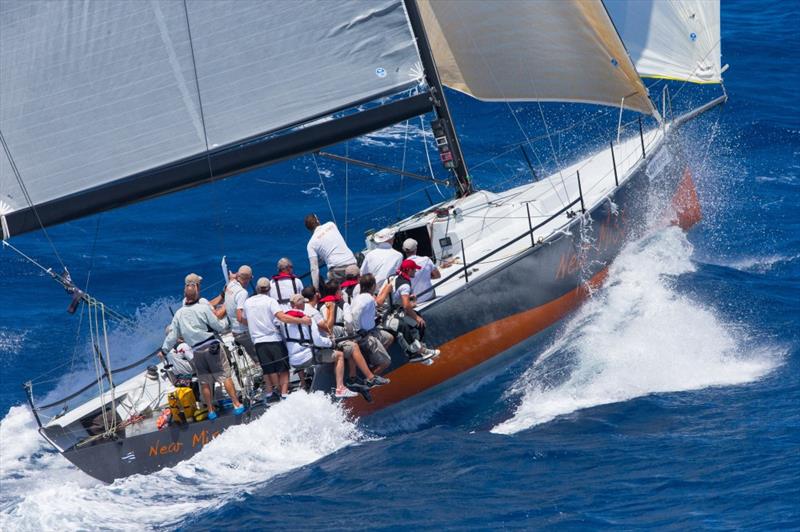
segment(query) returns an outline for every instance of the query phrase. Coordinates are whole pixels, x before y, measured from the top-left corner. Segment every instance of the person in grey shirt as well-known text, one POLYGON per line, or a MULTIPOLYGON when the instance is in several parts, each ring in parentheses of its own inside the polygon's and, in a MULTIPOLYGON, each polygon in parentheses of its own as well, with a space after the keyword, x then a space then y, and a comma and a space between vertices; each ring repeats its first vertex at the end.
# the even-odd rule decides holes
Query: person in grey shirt
POLYGON ((238 415, 243 413, 245 408, 238 399, 231 376, 231 371, 226 354, 214 334, 224 332, 224 326, 215 315, 209 305, 200 303, 199 284, 186 282, 184 293, 185 301, 183 306, 176 311, 161 349, 165 356, 181 339, 193 348, 195 367, 200 381, 202 394, 209 411, 208 418, 214 420, 217 416, 213 404, 213 385, 215 381, 224 386, 234 405, 234 413, 238 415))

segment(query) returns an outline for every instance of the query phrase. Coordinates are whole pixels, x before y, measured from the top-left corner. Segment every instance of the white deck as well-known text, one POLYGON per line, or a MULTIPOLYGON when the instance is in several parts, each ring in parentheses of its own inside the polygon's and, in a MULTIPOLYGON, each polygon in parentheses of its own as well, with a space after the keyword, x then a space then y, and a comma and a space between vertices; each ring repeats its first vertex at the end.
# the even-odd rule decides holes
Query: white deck
MULTIPOLYGON (((579 198, 577 175, 579 170, 585 206, 588 211, 606 199, 616 189, 611 150, 607 148, 566 167, 560 172, 530 184, 520 186, 501 193, 481 191, 464 198, 443 203, 441 207, 453 207, 461 210, 461 214, 438 220, 435 213, 412 216, 390 227, 399 231, 427 225, 432 228, 432 241, 437 259, 451 254, 453 261, 448 267, 439 266, 443 279, 463 267, 461 244, 463 240, 466 259, 469 264, 529 230, 526 205, 530 205, 531 223, 534 227, 548 219, 571 202, 579 198), (452 245, 446 251, 439 248, 439 238, 451 237, 452 245)), ((643 161, 641 141, 638 134, 614 145, 619 184, 624 183, 643 161)), ((487 274, 497 267, 530 247, 530 238, 524 238, 469 270, 470 281, 487 274)), ((563 213, 534 232, 535 241, 545 240, 572 221, 563 213)), ((664 139, 664 130, 657 128, 643 133, 647 154, 653 153, 664 139)), ((458 275, 436 288, 437 296, 446 295, 465 284, 464 275, 458 275)), ((580 212, 579 202, 569 210, 580 212)))

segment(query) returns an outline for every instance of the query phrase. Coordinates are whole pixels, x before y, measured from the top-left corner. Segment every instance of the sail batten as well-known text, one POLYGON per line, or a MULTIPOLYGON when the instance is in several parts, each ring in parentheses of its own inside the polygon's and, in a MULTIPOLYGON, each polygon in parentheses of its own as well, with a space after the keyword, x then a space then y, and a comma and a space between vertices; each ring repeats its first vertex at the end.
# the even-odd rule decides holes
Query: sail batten
POLYGON ((601 0, 543 0, 532 2, 501 0, 486 2, 475 0, 419 0, 420 7, 442 81, 446 85, 485 101, 558 101, 591 103, 618 106, 624 102, 624 107, 649 114, 655 111, 644 86, 601 0))
MULTIPOLYGON (((94 190, 221 148, 279 131, 383 97, 398 94, 420 83, 419 60, 401 0, 344 0, 321 13, 321 4, 313 0, 217 0, 213 1, 123 0, 52 2, 0 0, 0 126, 34 205, 45 205, 94 190)), ((0 154, 0 214, 7 215, 30 208, 4 154, 0 154)))

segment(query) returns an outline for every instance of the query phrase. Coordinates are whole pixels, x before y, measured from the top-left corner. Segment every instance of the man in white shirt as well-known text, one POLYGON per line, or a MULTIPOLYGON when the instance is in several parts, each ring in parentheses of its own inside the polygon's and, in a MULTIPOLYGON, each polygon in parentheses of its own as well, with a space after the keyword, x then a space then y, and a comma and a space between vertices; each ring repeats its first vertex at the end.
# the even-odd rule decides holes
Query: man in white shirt
MULTIPOLYGON (((286 342, 290 363, 301 375, 301 379, 304 379, 305 371, 315 363, 314 352, 318 363, 333 363, 336 383, 335 396, 339 398, 353 397, 358 395, 344 386, 344 355, 342 351, 335 349, 332 341, 326 336, 321 336, 317 323, 312 320, 311 326, 283 324, 283 335, 286 342)), ((290 300, 291 309, 285 314, 297 318, 308 317, 304 310, 307 300, 300 294, 294 294, 290 300)))
POLYGON ((412 291, 416 296, 416 303, 422 303, 432 299, 436 296, 433 290, 427 291, 432 285, 431 280, 441 278, 441 273, 429 257, 417 255, 418 242, 412 238, 408 238, 403 243, 403 251, 406 258, 414 261, 420 268, 411 280, 411 285, 412 291))
POLYGON ((233 280, 229 281, 225 289, 225 304, 226 314, 228 318, 235 341, 241 346, 254 362, 258 363, 258 358, 256 354, 254 345, 250 337, 244 317, 244 304, 248 297, 247 286, 251 282, 253 275, 251 267, 247 265, 242 265, 238 270, 233 280))
POLYGON ((376 247, 367 252, 360 268, 361 275, 372 273, 376 280, 376 286, 381 287, 389 276, 393 275, 402 262, 403 256, 399 251, 393 249, 394 235, 392 230, 385 228, 372 235, 372 240, 376 243, 376 247))
POLYGON ((362 335, 358 345, 368 361, 374 373, 379 374, 391 365, 391 358, 387 351, 393 340, 393 336, 386 331, 377 328, 377 304, 383 304, 388 294, 388 283, 377 297, 373 295, 376 283, 373 274, 361 275, 360 282, 360 293, 353 298, 352 309, 354 327, 358 333, 362 335))
POLYGON ((277 269, 278 273, 272 277, 272 287, 270 291, 271 297, 277 300, 284 310, 291 308, 290 303, 290 299, 292 295, 301 293, 304 287, 302 281, 298 277, 294 275, 293 264, 290 259, 284 257, 279 260, 277 264, 277 269))
POLYGON ((251 339, 255 347, 257 358, 270 384, 274 390, 280 390, 280 397, 285 398, 288 394, 289 371, 288 352, 282 336, 278 328, 278 322, 292 324, 311 325, 312 321, 309 317, 298 318, 287 315, 280 306, 276 300, 267 295, 270 290, 270 281, 266 277, 258 278, 256 286, 256 294, 245 301, 244 308, 244 315, 251 339))
POLYGON ((312 283, 318 290, 320 285, 319 272, 320 263, 326 263, 328 271, 328 279, 344 280, 346 266, 357 264, 354 255, 347 245, 335 224, 331 221, 321 225, 315 214, 308 214, 304 221, 306 228, 313 233, 307 246, 312 283))

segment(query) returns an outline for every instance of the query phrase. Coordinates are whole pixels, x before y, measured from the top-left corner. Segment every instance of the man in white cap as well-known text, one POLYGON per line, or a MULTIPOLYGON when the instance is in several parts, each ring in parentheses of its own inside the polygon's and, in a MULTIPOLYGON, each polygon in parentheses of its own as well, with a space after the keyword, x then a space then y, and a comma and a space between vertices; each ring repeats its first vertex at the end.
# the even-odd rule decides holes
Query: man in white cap
POLYGON ((247 287, 251 281, 253 276, 251 267, 247 265, 242 265, 238 270, 234 278, 227 285, 225 289, 225 306, 227 315, 235 341, 244 348, 245 352, 249 355, 252 360, 257 363, 258 359, 248 331, 244 316, 244 304, 248 296, 247 287))
POLYGON ((270 279, 263 277, 256 282, 256 294, 245 301, 244 310, 244 315, 252 342, 254 343, 257 356, 264 373, 273 389, 278 390, 280 394, 277 398, 285 398, 288 394, 289 372, 289 354, 278 326, 278 321, 289 324, 312 325, 312 320, 307 317, 293 317, 284 312, 276 300, 269 296, 270 286, 270 279))
POLYGON ((435 294, 433 290, 427 291, 432 286, 431 279, 437 279, 441 278, 441 273, 429 257, 417 255, 418 242, 412 238, 408 238, 403 243, 403 251, 406 258, 414 261, 420 268, 411 279, 411 285, 412 293, 416 295, 416 302, 421 303, 434 298, 435 294))
POLYGON ((347 266, 356 264, 356 260, 354 255, 347 245, 336 225, 332 222, 321 224, 317 216, 313 213, 307 215, 304 220, 305 225, 312 235, 307 245, 312 283, 318 290, 320 285, 319 272, 320 263, 326 263, 328 271, 328 279, 335 279, 340 281, 344 280, 344 273, 347 266))
POLYGON ((394 240, 394 233, 391 229, 385 228, 372 235, 372 240, 376 243, 376 247, 366 253, 365 258, 361 266, 360 271, 361 275, 372 274, 375 278, 377 287, 380 288, 385 282, 389 276, 393 275, 403 260, 403 255, 392 247, 394 240))

